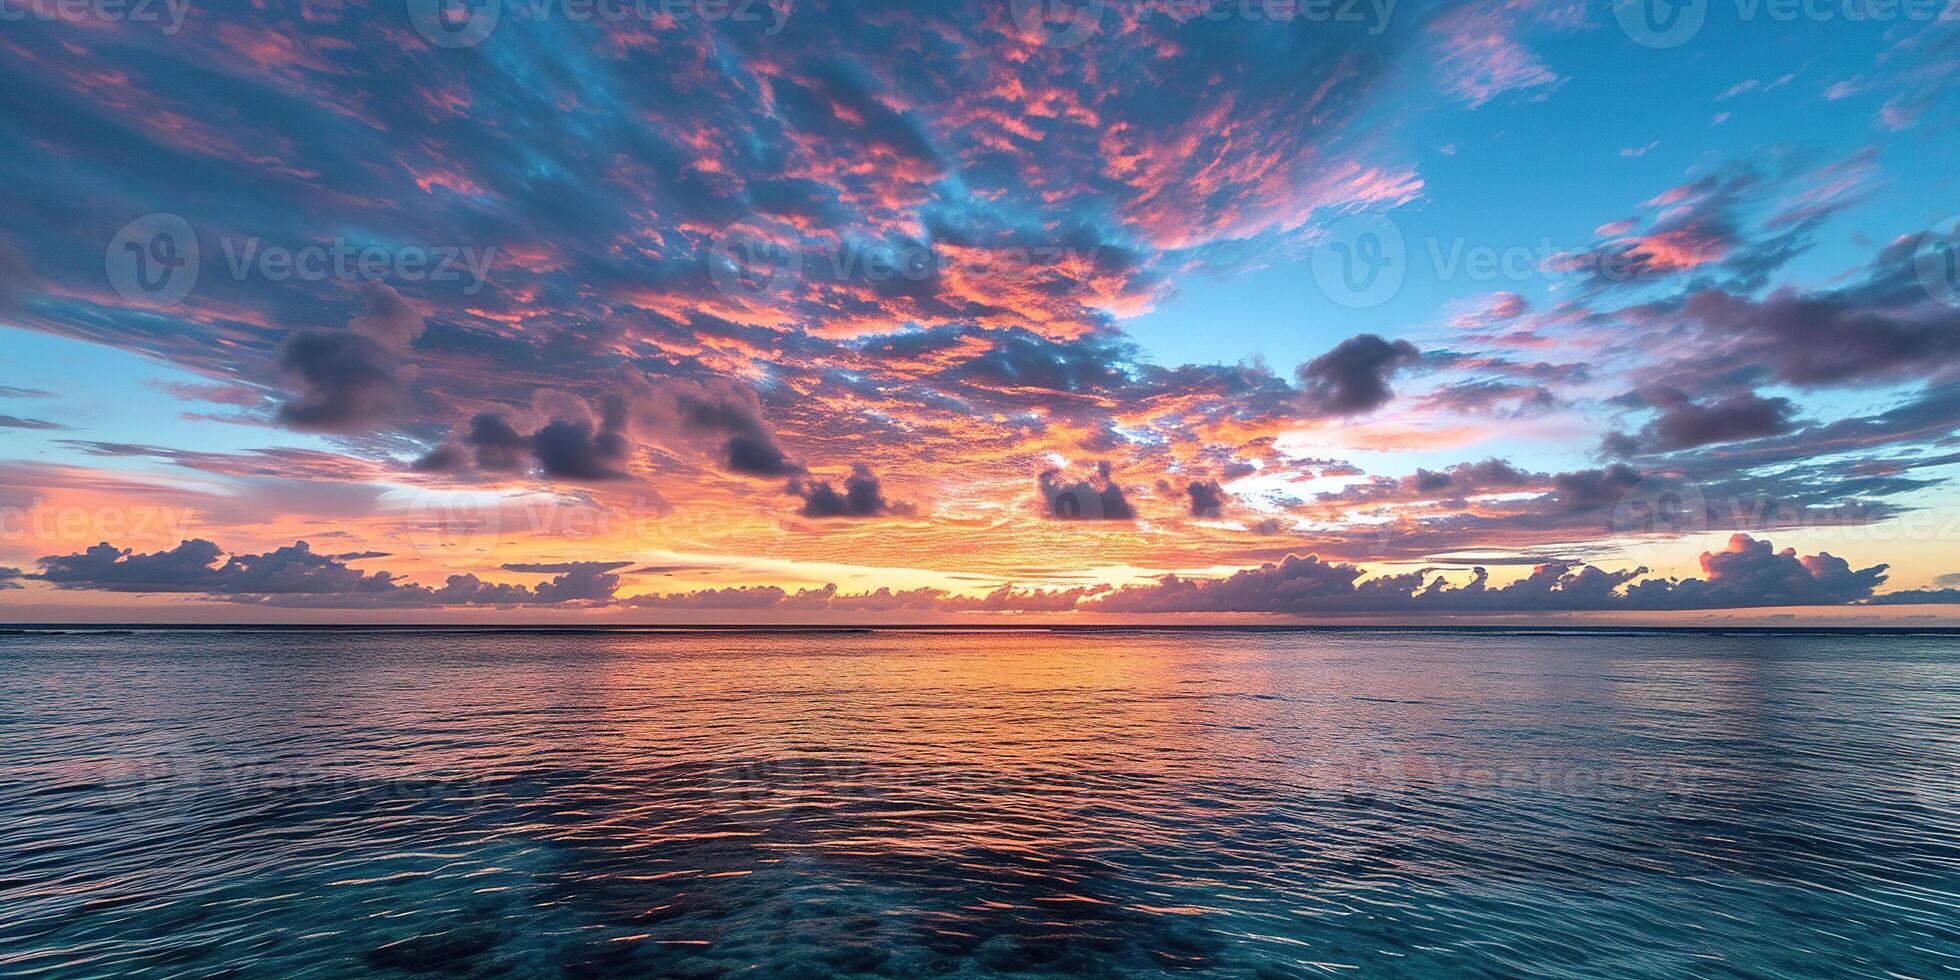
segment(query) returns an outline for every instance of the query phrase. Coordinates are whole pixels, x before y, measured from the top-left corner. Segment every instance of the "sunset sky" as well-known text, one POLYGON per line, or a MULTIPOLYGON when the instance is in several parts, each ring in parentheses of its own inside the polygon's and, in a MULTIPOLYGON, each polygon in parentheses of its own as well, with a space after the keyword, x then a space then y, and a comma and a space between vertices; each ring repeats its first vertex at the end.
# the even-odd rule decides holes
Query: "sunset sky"
POLYGON ((851 3, 826 0, 512 0, 493 16, 424 2, 154 3, 138 14, 0 0, 0 621, 925 622, 1329 621, 1960 622, 1960 264, 1959 108, 1960 18, 1937 3, 1712 1, 1655 11, 1609 3, 851 3))

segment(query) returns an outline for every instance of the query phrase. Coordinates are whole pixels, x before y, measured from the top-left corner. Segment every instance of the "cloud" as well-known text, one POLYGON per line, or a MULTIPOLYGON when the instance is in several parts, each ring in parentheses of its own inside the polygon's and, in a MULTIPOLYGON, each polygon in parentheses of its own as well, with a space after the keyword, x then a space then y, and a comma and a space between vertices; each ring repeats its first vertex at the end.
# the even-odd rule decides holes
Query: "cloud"
POLYGON ((1751 392, 1727 396, 1704 404, 1671 387, 1655 387, 1635 393, 1632 402, 1658 410, 1658 416, 1644 428, 1638 441, 1609 440, 1618 455, 1636 445, 1648 451, 1671 451, 1786 434, 1795 428, 1793 403, 1784 398, 1763 398, 1751 392))
POLYGON ((226 600, 289 607, 324 608, 411 608, 453 606, 497 606, 608 603, 621 582, 615 572, 631 562, 599 562, 505 566, 508 571, 556 575, 534 587, 485 582, 473 575, 450 576, 444 586, 434 589, 406 582, 385 571, 362 573, 347 562, 384 556, 372 553, 331 555, 315 552, 303 541, 262 554, 225 554, 213 541, 192 538, 167 551, 143 554, 102 543, 76 554, 43 556, 37 578, 60 589, 136 593, 195 594, 226 600))
POLYGON ((12 567, 0 567, 0 590, 15 589, 21 588, 20 580, 23 574, 21 569, 12 567))
POLYGON ((880 482, 864 464, 854 464, 850 476, 846 479, 843 492, 839 493, 828 481, 808 480, 792 481, 788 492, 803 498, 802 516, 814 518, 861 518, 896 513, 911 513, 911 505, 890 503, 884 496, 880 482))
POLYGON ((68 426, 43 420, 6 415, 0 415, 0 428, 10 428, 28 430, 40 430, 47 431, 66 430, 68 426))
POLYGON ((1811 294, 1782 289, 1759 301, 1713 288, 1691 294, 1684 307, 1685 316, 1700 324, 1708 337, 1765 367, 1776 380, 1798 386, 1882 384, 1949 372, 1960 358, 1960 309, 1924 301, 1906 308, 1877 302, 1880 298, 1861 289, 1811 294))
POLYGON ((501 414, 486 412, 473 416, 468 433, 463 437, 463 444, 471 450, 476 467, 487 472, 513 472, 523 470, 527 465, 526 453, 530 446, 530 440, 515 429, 501 414))
POLYGON ((214 542, 193 538, 168 551, 140 554, 103 543, 76 554, 41 557, 39 578, 59 588, 123 592, 235 594, 306 593, 345 593, 391 589, 392 583, 386 572, 371 576, 350 568, 336 556, 314 553, 305 541, 261 555, 240 554, 226 557, 214 542))
POLYGON ((279 367, 299 383, 300 394, 278 407, 277 418, 286 425, 302 431, 334 433, 360 433, 394 417, 403 397, 395 371, 396 357, 369 338, 351 333, 311 331, 294 334, 280 347, 279 367))
POLYGON ((731 379, 711 378, 700 380, 658 377, 630 371, 623 376, 625 396, 633 417, 649 433, 670 443, 720 440, 718 455, 723 468, 734 473, 762 477, 800 475, 804 468, 788 459, 765 420, 756 391, 731 379))
POLYGON ((389 350, 405 351, 414 340, 424 332, 425 322, 419 311, 385 282, 371 281, 363 285, 362 294, 366 309, 363 315, 350 319, 348 328, 389 350))
POLYGON ((413 463, 412 468, 418 472, 447 473, 473 468, 485 474, 526 473, 535 465, 538 473, 545 478, 578 482, 602 482, 629 478, 625 468, 632 451, 628 408, 623 398, 612 394, 601 399, 597 419, 584 399, 558 392, 548 392, 537 398, 538 410, 552 419, 527 436, 499 412, 482 412, 473 417, 459 443, 443 443, 413 463))
POLYGON ((834 583, 820 587, 790 592, 775 586, 735 587, 683 593, 647 594, 626 599, 624 604, 638 608, 670 610, 763 610, 811 615, 829 614, 956 613, 1062 613, 1075 609, 1082 601, 1109 592, 1107 585, 1056 590, 1021 590, 1008 583, 981 597, 955 596, 938 589, 893 590, 886 587, 863 593, 843 593, 834 583))
POLYGON ((1037 483, 1048 517, 1062 521, 1130 521, 1135 516, 1120 486, 1111 480, 1111 469, 1107 461, 1099 464, 1095 479, 1066 480, 1059 469, 1049 469, 1039 474, 1037 483))
POLYGON ((1387 403, 1394 396, 1388 382, 1399 371, 1419 363, 1421 356, 1417 348, 1406 340, 1388 341, 1376 334, 1362 334, 1341 342, 1332 350, 1299 367, 1296 374, 1303 387, 1301 401, 1310 415, 1348 416, 1370 412, 1387 403))
POLYGON ((1497 4, 1489 6, 1472 4, 1459 7, 1433 20, 1430 29, 1436 37, 1439 53, 1434 63, 1441 87, 1473 109, 1506 92, 1556 87, 1562 80, 1513 36, 1517 31, 1512 5, 1497 4))
POLYGON ((1118 589, 1085 608, 1107 613, 1509 613, 1559 611, 1685 610, 1844 604, 1867 599, 1885 579, 1884 564, 1856 571, 1829 553, 1799 558, 1792 548, 1777 553, 1768 542, 1737 533, 1723 551, 1702 554, 1703 578, 1634 580, 1648 572, 1643 568, 1610 572, 1587 566, 1559 563, 1540 565, 1528 576, 1507 586, 1491 588, 1485 569, 1476 568, 1469 583, 1453 586, 1425 571, 1366 578, 1360 567, 1300 555, 1216 580, 1188 580, 1172 575, 1154 585, 1118 589))
POLYGON ((1192 481, 1186 488, 1190 504, 1189 512, 1192 517, 1205 518, 1216 518, 1223 512, 1224 492, 1217 480, 1209 481, 1192 481))
POLYGON ((351 434, 368 431, 392 419, 401 409, 405 396, 396 372, 408 345, 425 329, 422 317, 388 285, 371 281, 362 288, 365 312, 349 321, 350 332, 308 331, 292 334, 279 348, 278 366, 300 384, 299 396, 279 406, 276 417, 288 426, 303 431, 351 434))
POLYGON ((1520 384, 1490 379, 1484 379, 1446 385, 1421 397, 1420 404, 1427 409, 1466 415, 1479 415, 1510 419, 1524 418, 1553 411, 1561 405, 1560 400, 1547 386, 1520 384))
POLYGON ((583 481, 599 481, 620 479, 626 476, 621 467, 629 455, 630 445, 626 432, 627 408, 622 398, 610 396, 601 402, 602 415, 596 429, 590 420, 578 419, 552 421, 531 436, 532 451, 546 476, 583 481))
POLYGON ((0 398, 35 399, 54 397, 54 393, 41 389, 16 387, 0 385, 0 398))
POLYGON ((1602 469, 1574 471, 1556 474, 1552 479, 1552 498, 1563 511, 1574 512, 1589 511, 1611 506, 1618 502, 1624 494, 1641 480, 1641 473, 1624 464, 1614 464, 1602 469))

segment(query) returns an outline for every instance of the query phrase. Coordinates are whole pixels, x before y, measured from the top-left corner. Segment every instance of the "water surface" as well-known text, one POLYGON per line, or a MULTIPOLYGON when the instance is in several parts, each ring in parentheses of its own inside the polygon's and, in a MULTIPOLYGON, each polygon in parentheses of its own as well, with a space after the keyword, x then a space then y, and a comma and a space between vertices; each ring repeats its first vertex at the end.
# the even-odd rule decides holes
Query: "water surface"
POLYGON ((619 634, 226 632, 0 636, 0 976, 521 976, 1936 977, 1960 972, 1960 637, 1409 632, 619 634))

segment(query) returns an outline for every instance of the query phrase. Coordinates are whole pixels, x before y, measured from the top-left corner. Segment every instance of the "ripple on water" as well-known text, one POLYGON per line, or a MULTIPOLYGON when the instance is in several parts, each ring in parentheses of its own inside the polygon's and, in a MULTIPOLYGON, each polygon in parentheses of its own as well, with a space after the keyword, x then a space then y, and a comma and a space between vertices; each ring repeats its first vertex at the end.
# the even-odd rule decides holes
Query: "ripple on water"
POLYGON ((0 636, 0 975, 200 975, 913 976, 1940 976, 1959 971, 1960 662, 1950 638, 1392 633, 654 634, 161 634, 0 636))

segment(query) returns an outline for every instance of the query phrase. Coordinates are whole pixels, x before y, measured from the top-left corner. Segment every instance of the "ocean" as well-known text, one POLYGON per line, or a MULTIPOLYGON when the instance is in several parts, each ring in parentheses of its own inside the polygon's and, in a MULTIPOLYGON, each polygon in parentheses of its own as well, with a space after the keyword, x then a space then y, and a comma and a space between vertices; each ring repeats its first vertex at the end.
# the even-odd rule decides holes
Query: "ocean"
POLYGON ((1960 637, 1939 635, 1413 630, 642 632, 512 631, 20 631, 0 636, 0 976, 1063 977, 1946 977, 1960 974, 1960 637))

